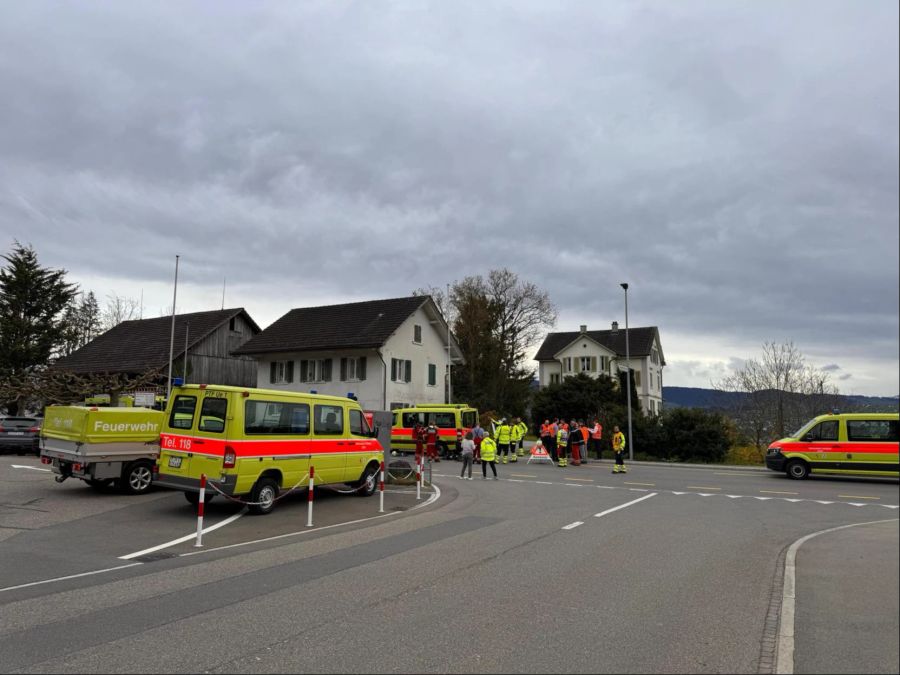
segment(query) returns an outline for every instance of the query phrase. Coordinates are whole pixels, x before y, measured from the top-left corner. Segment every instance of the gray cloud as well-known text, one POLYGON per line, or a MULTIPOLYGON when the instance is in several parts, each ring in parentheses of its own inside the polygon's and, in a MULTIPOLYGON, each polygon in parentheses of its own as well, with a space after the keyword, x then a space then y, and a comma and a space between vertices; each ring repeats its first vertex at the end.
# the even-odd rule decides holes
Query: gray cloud
POLYGON ((79 273, 150 282, 170 280, 173 255, 185 255, 184 281, 202 287, 260 288, 273 284, 286 291, 283 311, 319 296, 352 299, 393 296, 505 265, 545 288, 572 324, 604 324, 622 316, 620 281, 629 280, 633 324, 659 324, 665 349, 666 330, 726 343, 792 340, 828 364, 838 357, 893 364, 878 386, 883 394, 898 390, 898 12, 896 2, 797 2, 770 7, 754 3, 340 3, 67 4, 32 2, 0 5, 0 87, 16 94, 0 101, 0 230, 9 244, 14 237, 34 244, 42 260, 79 273))

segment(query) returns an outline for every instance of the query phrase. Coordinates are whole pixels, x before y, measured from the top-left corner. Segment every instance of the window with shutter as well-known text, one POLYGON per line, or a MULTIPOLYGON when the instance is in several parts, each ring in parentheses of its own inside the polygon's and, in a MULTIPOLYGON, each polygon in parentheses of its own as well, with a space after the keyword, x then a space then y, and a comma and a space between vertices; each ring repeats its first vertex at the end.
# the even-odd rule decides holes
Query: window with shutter
POLYGON ((428 364, 428 385, 432 386, 436 385, 436 364, 428 364))
POLYGON ((286 383, 292 383, 293 381, 294 368, 294 364, 293 360, 287 362, 286 377, 286 383))
POLYGON ((358 379, 363 382, 366 378, 366 369, 367 357, 363 356, 359 360, 358 379))
POLYGON ((397 376, 398 366, 398 359, 392 358, 391 361, 391 381, 397 382, 398 378, 397 376))
POLYGON ((326 382, 330 382, 332 379, 332 359, 321 359, 321 381, 326 382))
POLYGON ((276 362, 272 361, 270 365, 270 383, 275 383, 276 379, 276 362))
POLYGON ((412 371, 411 360, 405 360, 405 382, 408 383, 412 381, 412 371))
POLYGON ((341 357, 340 362, 340 381, 348 381, 348 358, 345 357, 341 357))

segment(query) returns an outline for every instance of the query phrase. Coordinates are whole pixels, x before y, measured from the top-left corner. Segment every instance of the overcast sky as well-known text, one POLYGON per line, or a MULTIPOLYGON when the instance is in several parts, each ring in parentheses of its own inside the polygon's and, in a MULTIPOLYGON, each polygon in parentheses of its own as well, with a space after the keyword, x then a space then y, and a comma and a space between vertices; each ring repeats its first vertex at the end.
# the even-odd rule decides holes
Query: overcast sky
POLYGON ((665 385, 708 387, 741 360, 760 355, 763 342, 792 340, 812 364, 827 369, 843 394, 898 395, 898 377, 898 5, 896 0, 777 2, 448 1, 422 2, 52 2, 0 2, 0 245, 7 252, 15 240, 34 246, 43 265, 69 270, 69 277, 104 302, 108 293, 144 300, 144 316, 160 316, 171 306, 176 253, 180 256, 177 312, 212 310, 225 306, 243 306, 263 328, 294 307, 404 296, 420 286, 438 286, 505 266, 547 291, 560 313, 555 330, 600 329, 624 320, 623 280, 629 282, 629 326, 658 325, 666 361, 665 385))

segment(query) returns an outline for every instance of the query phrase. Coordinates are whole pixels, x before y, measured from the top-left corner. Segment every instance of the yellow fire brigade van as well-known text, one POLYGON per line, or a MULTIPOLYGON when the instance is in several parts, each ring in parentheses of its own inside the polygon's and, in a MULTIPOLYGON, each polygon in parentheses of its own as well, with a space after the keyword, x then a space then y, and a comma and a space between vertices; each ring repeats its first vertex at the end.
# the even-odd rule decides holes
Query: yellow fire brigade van
POLYGON ((393 409, 393 421, 391 431, 391 450, 411 452, 415 451, 416 441, 412 434, 416 424, 427 426, 433 423, 438 431, 438 456, 443 457, 449 456, 463 436, 474 427, 478 419, 478 410, 466 404, 424 404, 406 408, 393 409))
POLYGON ((773 442, 768 448, 765 460, 767 468, 780 472, 784 471, 791 479, 806 479, 811 472, 838 475, 885 476, 894 477, 900 476, 898 421, 899 413, 849 413, 822 415, 814 418, 789 437, 773 442))
POLYGON ((207 487, 208 498, 218 488, 223 494, 249 499, 251 513, 266 514, 272 510, 279 493, 297 486, 306 487, 309 470, 313 467, 315 485, 347 483, 356 488, 357 494, 368 496, 376 491, 378 470, 383 459, 383 451, 357 401, 341 397, 214 385, 191 384, 173 388, 160 437, 160 453, 156 468, 155 484, 184 491, 188 502, 198 502, 201 475, 205 474, 214 489, 207 487))

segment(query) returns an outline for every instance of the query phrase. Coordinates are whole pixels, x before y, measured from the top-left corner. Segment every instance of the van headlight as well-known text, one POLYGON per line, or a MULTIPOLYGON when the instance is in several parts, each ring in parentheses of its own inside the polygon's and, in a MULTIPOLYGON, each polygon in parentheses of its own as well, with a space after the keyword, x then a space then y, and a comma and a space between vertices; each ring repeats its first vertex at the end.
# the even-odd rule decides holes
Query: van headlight
POLYGON ((773 455, 780 454, 781 452, 781 448, 777 446, 773 446, 775 447, 769 447, 767 451, 767 455, 773 455))

